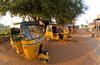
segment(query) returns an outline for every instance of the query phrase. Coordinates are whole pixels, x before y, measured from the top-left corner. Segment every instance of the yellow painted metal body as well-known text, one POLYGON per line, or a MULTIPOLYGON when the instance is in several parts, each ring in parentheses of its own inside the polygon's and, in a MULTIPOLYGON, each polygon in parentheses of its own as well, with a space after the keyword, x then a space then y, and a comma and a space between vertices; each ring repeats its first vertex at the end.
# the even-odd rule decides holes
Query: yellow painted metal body
MULTIPOLYGON (((50 31, 46 30, 45 37, 49 37, 50 39, 59 40, 59 34, 63 34, 63 40, 66 41, 64 40, 69 40, 68 35, 69 37, 69 31, 66 31, 66 28, 64 26, 60 25, 51 25, 50 28, 51 26, 50 30, 51 29, 52 31, 52 27, 52 26, 57 26, 55 27, 59 26, 64 27, 63 32, 64 33, 56 33, 56 36, 54 38, 53 33, 54 32, 50 31)), ((47 28, 49 29, 48 27, 49 27, 49 25, 47 28)))
MULTIPOLYGON (((39 54, 40 44, 43 44, 43 49, 45 45, 45 40, 43 35, 40 37, 38 37, 32 40, 23 40, 22 38, 20 39, 16 36, 20 34, 13 34, 12 36, 11 34, 10 40, 12 48, 19 54, 26 59, 31 60, 38 58, 42 58, 47 59, 50 57, 47 55, 45 55, 42 53, 39 54)), ((22 33, 22 29, 20 27, 20 33, 22 33)))
POLYGON ((38 58, 48 59, 49 57, 49 56, 42 53, 40 54, 39 54, 38 58))
POLYGON ((72 34, 74 30, 72 29, 74 28, 71 28, 71 32, 72 34))
MULTIPOLYGON (((23 54, 24 56, 23 57, 25 57, 25 59, 32 60, 37 58, 44 58, 44 59, 48 59, 49 57, 48 55, 45 55, 42 53, 42 54, 38 54, 39 53, 39 47, 41 43, 43 44, 43 48, 44 48, 45 44, 44 44, 45 40, 42 41, 39 41, 35 43, 35 40, 37 40, 36 38, 35 40, 31 40, 31 41, 24 41, 24 40, 22 40, 18 42, 15 42, 13 43, 12 39, 10 38, 11 41, 11 44, 13 48, 18 54, 22 55, 23 54), (38 57, 39 56, 39 57, 38 57)), ((39 38, 38 38, 39 39, 39 38)))
POLYGON ((11 38, 10 36, 10 38, 11 44, 13 49, 19 54, 22 54, 23 52, 22 45, 21 41, 17 42, 13 42, 11 38))
POLYGON ((57 32, 56 37, 53 37, 53 32, 46 31, 45 36, 46 37, 50 37, 48 38, 58 40, 59 38, 59 36, 57 32))
MULTIPOLYGON (((38 58, 38 53, 39 53, 39 47, 42 42, 43 44, 44 45, 44 40, 40 42, 40 41, 39 41, 35 43, 35 40, 32 40, 32 41, 24 41, 22 40, 22 47, 23 47, 23 50, 26 57, 26 59, 31 60, 38 58)), ((37 40, 37 39, 36 39, 37 40)), ((44 47, 44 46, 43 47, 44 47)))

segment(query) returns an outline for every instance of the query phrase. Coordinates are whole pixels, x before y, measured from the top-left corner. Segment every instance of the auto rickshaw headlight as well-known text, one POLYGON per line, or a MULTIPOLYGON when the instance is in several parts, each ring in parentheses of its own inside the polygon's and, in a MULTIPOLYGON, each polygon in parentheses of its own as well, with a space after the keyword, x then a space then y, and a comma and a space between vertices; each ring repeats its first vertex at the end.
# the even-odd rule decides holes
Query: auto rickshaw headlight
POLYGON ((48 55, 48 52, 45 54, 48 55))
POLYGON ((48 51, 44 51, 43 54, 48 55, 48 51))

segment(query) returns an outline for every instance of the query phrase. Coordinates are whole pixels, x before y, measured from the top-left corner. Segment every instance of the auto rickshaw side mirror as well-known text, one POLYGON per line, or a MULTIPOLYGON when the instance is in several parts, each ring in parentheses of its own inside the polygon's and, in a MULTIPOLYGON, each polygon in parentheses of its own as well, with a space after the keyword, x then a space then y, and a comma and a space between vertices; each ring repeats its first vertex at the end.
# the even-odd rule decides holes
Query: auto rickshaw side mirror
POLYGON ((27 36, 24 34, 21 34, 17 35, 17 38, 25 38, 27 36))

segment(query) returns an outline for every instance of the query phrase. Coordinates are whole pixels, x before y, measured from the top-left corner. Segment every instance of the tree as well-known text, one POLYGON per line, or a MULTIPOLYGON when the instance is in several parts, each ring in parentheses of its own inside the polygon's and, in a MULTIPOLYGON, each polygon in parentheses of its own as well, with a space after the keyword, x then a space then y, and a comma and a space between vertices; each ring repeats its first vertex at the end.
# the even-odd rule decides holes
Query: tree
POLYGON ((88 27, 88 25, 85 25, 85 27, 88 27))
POLYGON ((0 5, 0 12, 1 16, 3 16, 7 13, 5 12, 10 12, 11 14, 11 16, 17 16, 17 15, 21 17, 24 17, 28 15, 28 16, 32 17, 36 17, 38 18, 51 20, 52 16, 53 18, 54 16, 59 23, 59 19, 60 21, 61 19, 65 21, 64 23, 71 22, 73 22, 71 21, 80 15, 80 14, 84 13, 85 10, 87 10, 87 6, 84 4, 83 0, 1 0, 0 3, 1 7, 0 5))
POLYGON ((3 28, 4 26, 4 25, 0 23, 0 28, 3 28))
POLYGON ((84 24, 81 24, 81 28, 85 27, 84 26, 84 24))
POLYGON ((81 24, 82 28, 84 25, 85 24, 81 24))

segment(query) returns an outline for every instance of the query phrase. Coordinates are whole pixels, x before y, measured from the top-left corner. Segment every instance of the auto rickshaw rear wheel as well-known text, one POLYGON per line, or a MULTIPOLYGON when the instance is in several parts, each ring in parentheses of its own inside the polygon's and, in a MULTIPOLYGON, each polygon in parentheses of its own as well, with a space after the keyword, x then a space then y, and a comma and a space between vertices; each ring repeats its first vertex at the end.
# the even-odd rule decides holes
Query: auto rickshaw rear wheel
POLYGON ((48 63, 48 59, 46 59, 47 64, 48 63))

